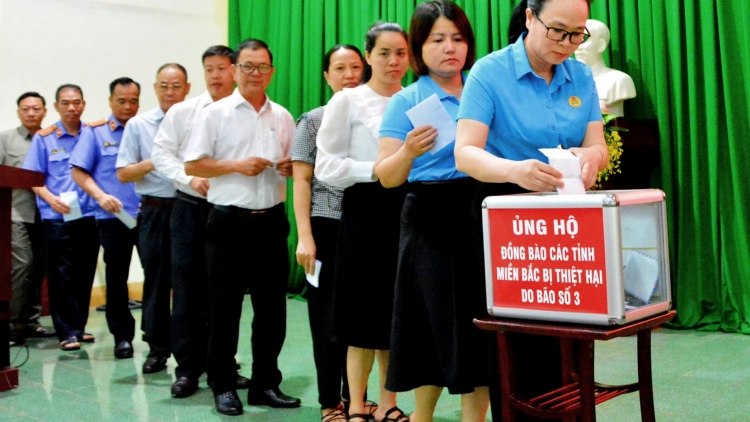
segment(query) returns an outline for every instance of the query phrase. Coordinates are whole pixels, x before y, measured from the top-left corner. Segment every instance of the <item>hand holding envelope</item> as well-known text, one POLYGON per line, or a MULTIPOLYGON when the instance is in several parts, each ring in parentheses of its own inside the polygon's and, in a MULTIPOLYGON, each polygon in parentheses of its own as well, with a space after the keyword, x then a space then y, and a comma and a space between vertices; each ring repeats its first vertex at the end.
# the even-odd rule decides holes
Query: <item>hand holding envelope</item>
POLYGON ((426 125, 417 127, 408 133, 405 142, 406 153, 408 154, 410 158, 415 159, 419 157, 428 151, 434 148, 436 144, 435 139, 438 133, 436 128, 426 125))
POLYGON ((553 148, 544 148, 539 149, 549 160, 549 164, 562 174, 562 179, 565 184, 563 188, 557 187, 558 194, 585 194, 585 188, 581 176, 581 166, 579 158, 574 155, 568 150, 553 148))
POLYGON ((437 133, 434 139, 434 147, 424 149, 423 152, 429 150, 431 154, 434 154, 455 141, 457 128, 456 124, 435 93, 429 97, 406 112, 407 116, 416 130, 423 126, 431 126, 437 133))
POLYGON ((68 192, 62 192, 59 196, 62 202, 63 202, 69 207, 69 211, 63 215, 63 219, 65 222, 72 221, 78 219, 82 217, 82 213, 79 202, 78 195, 76 191, 70 191, 68 192))

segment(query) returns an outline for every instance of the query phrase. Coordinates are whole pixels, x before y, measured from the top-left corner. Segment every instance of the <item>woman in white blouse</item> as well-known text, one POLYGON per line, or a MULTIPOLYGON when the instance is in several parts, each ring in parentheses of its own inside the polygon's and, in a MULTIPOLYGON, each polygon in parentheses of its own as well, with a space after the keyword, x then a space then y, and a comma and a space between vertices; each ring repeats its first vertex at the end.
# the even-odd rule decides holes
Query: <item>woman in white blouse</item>
POLYGON ((363 85, 337 93, 328 103, 316 140, 318 151, 314 171, 317 178, 324 182, 344 189, 341 218, 334 271, 333 340, 347 345, 347 374, 349 382, 351 403, 349 409, 350 421, 365 422, 371 417, 380 422, 403 422, 409 419, 396 405, 396 394, 385 390, 393 297, 398 248, 400 212, 406 192, 405 188, 385 190, 380 184, 372 171, 380 149, 378 143, 380 122, 390 97, 401 89, 401 81, 408 66, 407 34, 399 25, 394 23, 378 23, 371 27, 366 35, 365 56, 368 66, 363 85), (365 412, 364 397, 369 376, 377 356, 380 376, 380 405, 372 416, 365 412))

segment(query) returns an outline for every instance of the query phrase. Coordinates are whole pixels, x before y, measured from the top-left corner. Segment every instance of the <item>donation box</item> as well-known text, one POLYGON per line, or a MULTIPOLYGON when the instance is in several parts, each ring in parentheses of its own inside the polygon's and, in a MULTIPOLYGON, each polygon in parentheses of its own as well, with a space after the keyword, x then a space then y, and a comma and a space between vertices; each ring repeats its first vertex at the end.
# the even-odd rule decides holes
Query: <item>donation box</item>
POLYGON ((661 190, 645 190, 589 192, 585 195, 559 195, 555 193, 540 193, 487 197, 483 203, 484 254, 488 313, 493 316, 601 325, 621 325, 670 310, 671 298, 667 227, 664 194, 661 190))

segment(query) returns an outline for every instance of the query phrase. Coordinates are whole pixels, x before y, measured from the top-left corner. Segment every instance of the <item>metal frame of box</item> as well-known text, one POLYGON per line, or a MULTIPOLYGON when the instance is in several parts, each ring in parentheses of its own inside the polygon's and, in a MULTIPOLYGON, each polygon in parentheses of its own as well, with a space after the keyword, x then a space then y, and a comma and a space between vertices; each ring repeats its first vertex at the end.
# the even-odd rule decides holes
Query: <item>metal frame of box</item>
POLYGON ((646 190, 588 192, 587 195, 559 195, 555 193, 537 193, 489 197, 484 200, 482 212, 486 287, 488 313, 492 316, 601 325, 621 325, 645 318, 655 314, 668 311, 671 306, 671 288, 665 194, 662 190, 650 189, 646 190), (534 310, 494 306, 493 266, 490 248, 489 210, 498 208, 545 208, 550 209, 579 208, 602 208, 606 267, 606 281, 608 308, 608 314, 534 310), (652 203, 657 204, 657 245, 660 255, 658 273, 662 291, 666 294, 662 301, 626 311, 623 278, 622 242, 621 229, 621 207, 652 203))

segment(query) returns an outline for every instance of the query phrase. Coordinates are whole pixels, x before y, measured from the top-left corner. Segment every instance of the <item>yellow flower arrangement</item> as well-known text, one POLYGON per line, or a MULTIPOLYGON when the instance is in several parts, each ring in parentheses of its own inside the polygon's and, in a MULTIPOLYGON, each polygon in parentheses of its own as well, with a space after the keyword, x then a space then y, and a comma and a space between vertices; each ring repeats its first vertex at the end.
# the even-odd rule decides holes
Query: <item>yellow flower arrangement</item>
POLYGON ((606 168, 599 172, 597 177, 596 188, 602 188, 601 183, 609 179, 610 176, 616 173, 621 173, 620 166, 620 159, 623 151, 620 133, 629 131, 627 129, 616 127, 611 124, 618 117, 603 110, 602 114, 604 127, 604 133, 609 155, 609 162, 606 168))

